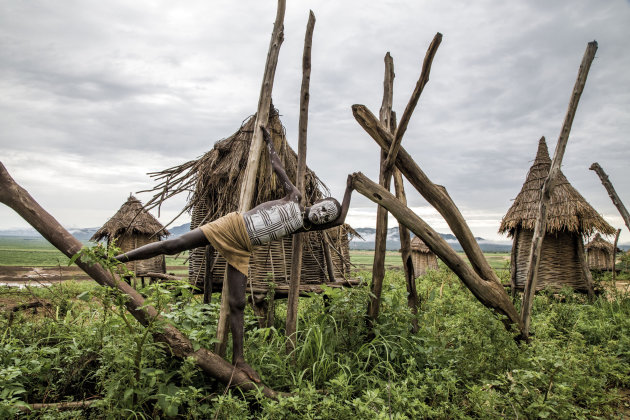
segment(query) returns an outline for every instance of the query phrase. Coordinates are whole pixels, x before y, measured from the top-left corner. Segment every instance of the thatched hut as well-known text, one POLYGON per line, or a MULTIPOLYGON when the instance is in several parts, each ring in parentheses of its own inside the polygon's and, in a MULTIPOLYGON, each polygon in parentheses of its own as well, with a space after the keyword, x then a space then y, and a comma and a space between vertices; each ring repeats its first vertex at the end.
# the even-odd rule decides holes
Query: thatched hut
MULTIPOLYGON (((145 210, 141 202, 130 194, 128 199, 114 215, 94 234, 90 240, 95 241, 106 239, 108 247, 114 242, 124 253, 143 245, 158 241, 170 234, 158 220, 145 210)), ((146 260, 133 261, 126 263, 127 267, 139 277, 147 273, 166 273, 164 256, 157 256, 146 260)))
POLYGON ((426 274, 428 269, 438 270, 438 266, 437 257, 420 238, 416 236, 411 241, 411 255, 415 278, 426 274))
MULTIPOLYGON (((230 212, 237 211, 241 187, 255 124, 255 116, 250 116, 233 135, 217 142, 211 150, 196 160, 152 175, 164 181, 153 190, 168 196, 186 189, 193 193, 185 209, 192 212, 191 229, 216 219, 230 212)), ((347 224, 321 232, 306 232, 302 260, 301 285, 319 284, 348 278, 350 271, 348 233, 354 232, 347 224)), ((292 237, 285 238, 254 248, 250 266, 248 290, 258 291, 267 289, 271 279, 279 290, 288 285, 292 258, 292 237)), ((208 247, 191 250, 189 264, 189 280, 200 288, 204 283, 204 278, 210 275, 214 290, 221 288, 226 262, 217 252, 208 247)), ((271 107, 269 121, 267 126, 279 156, 290 179, 295 182, 297 167, 297 155, 288 144, 277 110, 271 107)), ((267 153, 263 150, 257 176, 253 206, 270 200, 282 198, 285 194, 273 172, 267 153)), ((311 169, 307 169, 305 184, 305 196, 307 205, 330 194, 328 190, 311 169)))
MULTIPOLYGON (((564 286, 570 286, 577 290, 588 290, 589 280, 586 276, 590 275, 585 268, 583 237, 597 231, 607 235, 616 232, 587 202, 571 185, 563 174, 559 172, 557 181, 547 208, 547 218, 546 231, 543 241, 538 276, 537 291, 545 288, 558 289, 564 286)), ((514 290, 523 290, 526 277, 530 251, 541 195, 541 188, 550 171, 551 161, 544 137, 540 139, 536 157, 527 175, 525 183, 501 223, 499 233, 506 233, 513 238, 511 266, 511 284, 514 290)))
POLYGON ((613 259, 614 246, 613 244, 603 239, 598 232, 593 239, 587 244, 585 246, 587 256, 588 266, 591 270, 610 271, 614 269, 612 257, 613 259))

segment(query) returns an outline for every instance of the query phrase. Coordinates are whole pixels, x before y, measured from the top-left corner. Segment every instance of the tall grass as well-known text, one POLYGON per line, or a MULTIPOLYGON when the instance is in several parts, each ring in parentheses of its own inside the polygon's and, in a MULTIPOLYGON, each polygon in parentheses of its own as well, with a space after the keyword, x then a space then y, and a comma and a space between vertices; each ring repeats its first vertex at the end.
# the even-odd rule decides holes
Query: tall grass
MULTIPOLYGON (((7 317, 0 318, 0 417, 15 415, 20 404, 95 397, 100 401, 86 410, 72 412, 76 417, 149 418, 176 416, 183 418, 341 419, 412 418, 611 418, 628 409, 629 402, 623 399, 619 391, 630 388, 630 300, 627 295, 602 295, 592 304, 569 290, 554 294, 543 292, 536 297, 532 320, 533 342, 519 345, 497 317, 478 302, 453 274, 444 269, 430 272, 417 282, 422 304, 417 318, 421 328, 417 334, 410 333, 411 315, 407 307, 404 280, 400 271, 387 271, 381 309, 373 340, 366 341, 365 314, 369 288, 326 289, 324 294, 300 299, 297 345, 293 354, 285 355, 284 306, 278 302, 275 325, 260 330, 251 311, 246 313, 246 358, 268 385, 290 395, 274 400, 224 387, 201 373, 191 361, 169 358, 167 349, 149 339, 141 345, 140 363, 135 356, 143 330, 134 323, 130 329, 115 308, 121 303, 113 292, 103 289, 55 291, 53 316, 19 312, 11 323, 7 317)), ((213 347, 218 304, 206 305, 176 285, 145 292, 159 294, 166 317, 191 338, 195 346, 213 347)))

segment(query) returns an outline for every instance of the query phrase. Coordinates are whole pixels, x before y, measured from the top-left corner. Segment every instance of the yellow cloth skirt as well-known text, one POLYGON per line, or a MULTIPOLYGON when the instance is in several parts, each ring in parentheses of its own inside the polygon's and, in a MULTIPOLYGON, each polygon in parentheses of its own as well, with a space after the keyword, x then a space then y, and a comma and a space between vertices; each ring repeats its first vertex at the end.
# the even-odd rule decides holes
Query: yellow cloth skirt
POLYGON ((251 242, 247 233, 243 217, 238 212, 232 212, 214 221, 201 226, 201 230, 210 243, 217 251, 222 256, 226 259, 228 263, 246 276, 248 275, 249 262, 252 250, 251 242))

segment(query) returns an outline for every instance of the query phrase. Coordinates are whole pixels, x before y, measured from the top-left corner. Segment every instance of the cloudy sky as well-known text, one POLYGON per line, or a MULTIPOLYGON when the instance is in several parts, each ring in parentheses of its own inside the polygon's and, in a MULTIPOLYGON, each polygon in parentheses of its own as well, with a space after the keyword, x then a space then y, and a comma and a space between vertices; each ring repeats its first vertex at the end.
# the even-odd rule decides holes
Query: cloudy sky
MULTIPOLYGON (((296 149, 303 38, 310 8, 317 18, 313 40, 308 163, 337 196, 342 194, 347 173, 360 171, 377 180, 379 149, 352 118, 351 104, 365 104, 376 114, 382 99, 383 57, 389 50, 395 63, 394 108, 400 116, 418 77, 426 49, 437 31, 445 36, 434 60, 430 78, 403 141, 406 149, 434 182, 444 185, 468 221, 475 235, 490 239, 507 239, 497 234, 498 224, 520 189, 534 157, 539 137, 545 135, 552 155, 587 41, 597 40, 600 45, 579 106, 563 162, 563 172, 584 197, 616 228, 624 223, 590 165, 597 160, 605 169, 622 199, 630 206, 630 70, 630 2, 624 0, 508 1, 321 1, 289 0, 286 11, 285 34, 277 70, 273 97, 292 145, 296 149)), ((194 159, 237 130, 243 120, 255 112, 276 6, 276 1, 113 1, 69 0, 52 2, 0 0, 0 159, 12 176, 66 227, 99 227, 122 205, 129 193, 153 187, 147 174, 194 159)), ((375 204, 355 193, 348 219, 355 227, 374 226, 375 204)), ((407 184, 410 206, 439 232, 450 231, 436 212, 407 184)), ((0 229, 28 226, 11 209, 0 205, 0 229)), ((167 222, 178 213, 186 197, 180 197, 164 207, 159 220, 167 222)), ((630 233, 623 227, 621 242, 630 242, 630 233)), ((174 225, 188 221, 184 215, 174 225)))

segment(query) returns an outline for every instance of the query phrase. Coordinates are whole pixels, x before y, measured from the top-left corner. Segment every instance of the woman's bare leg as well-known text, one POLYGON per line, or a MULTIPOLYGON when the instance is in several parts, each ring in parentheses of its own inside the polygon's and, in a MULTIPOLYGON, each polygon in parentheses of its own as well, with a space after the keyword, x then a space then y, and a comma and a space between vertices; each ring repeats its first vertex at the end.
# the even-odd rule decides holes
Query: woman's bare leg
POLYGON ((245 361, 243 356, 244 316, 244 310, 246 303, 246 291, 247 277, 231 265, 228 264, 227 272, 229 292, 228 296, 229 300, 230 313, 229 320, 232 334, 233 346, 233 352, 232 363, 237 367, 244 371, 254 382, 261 382, 260 378, 254 369, 249 366, 245 361))

